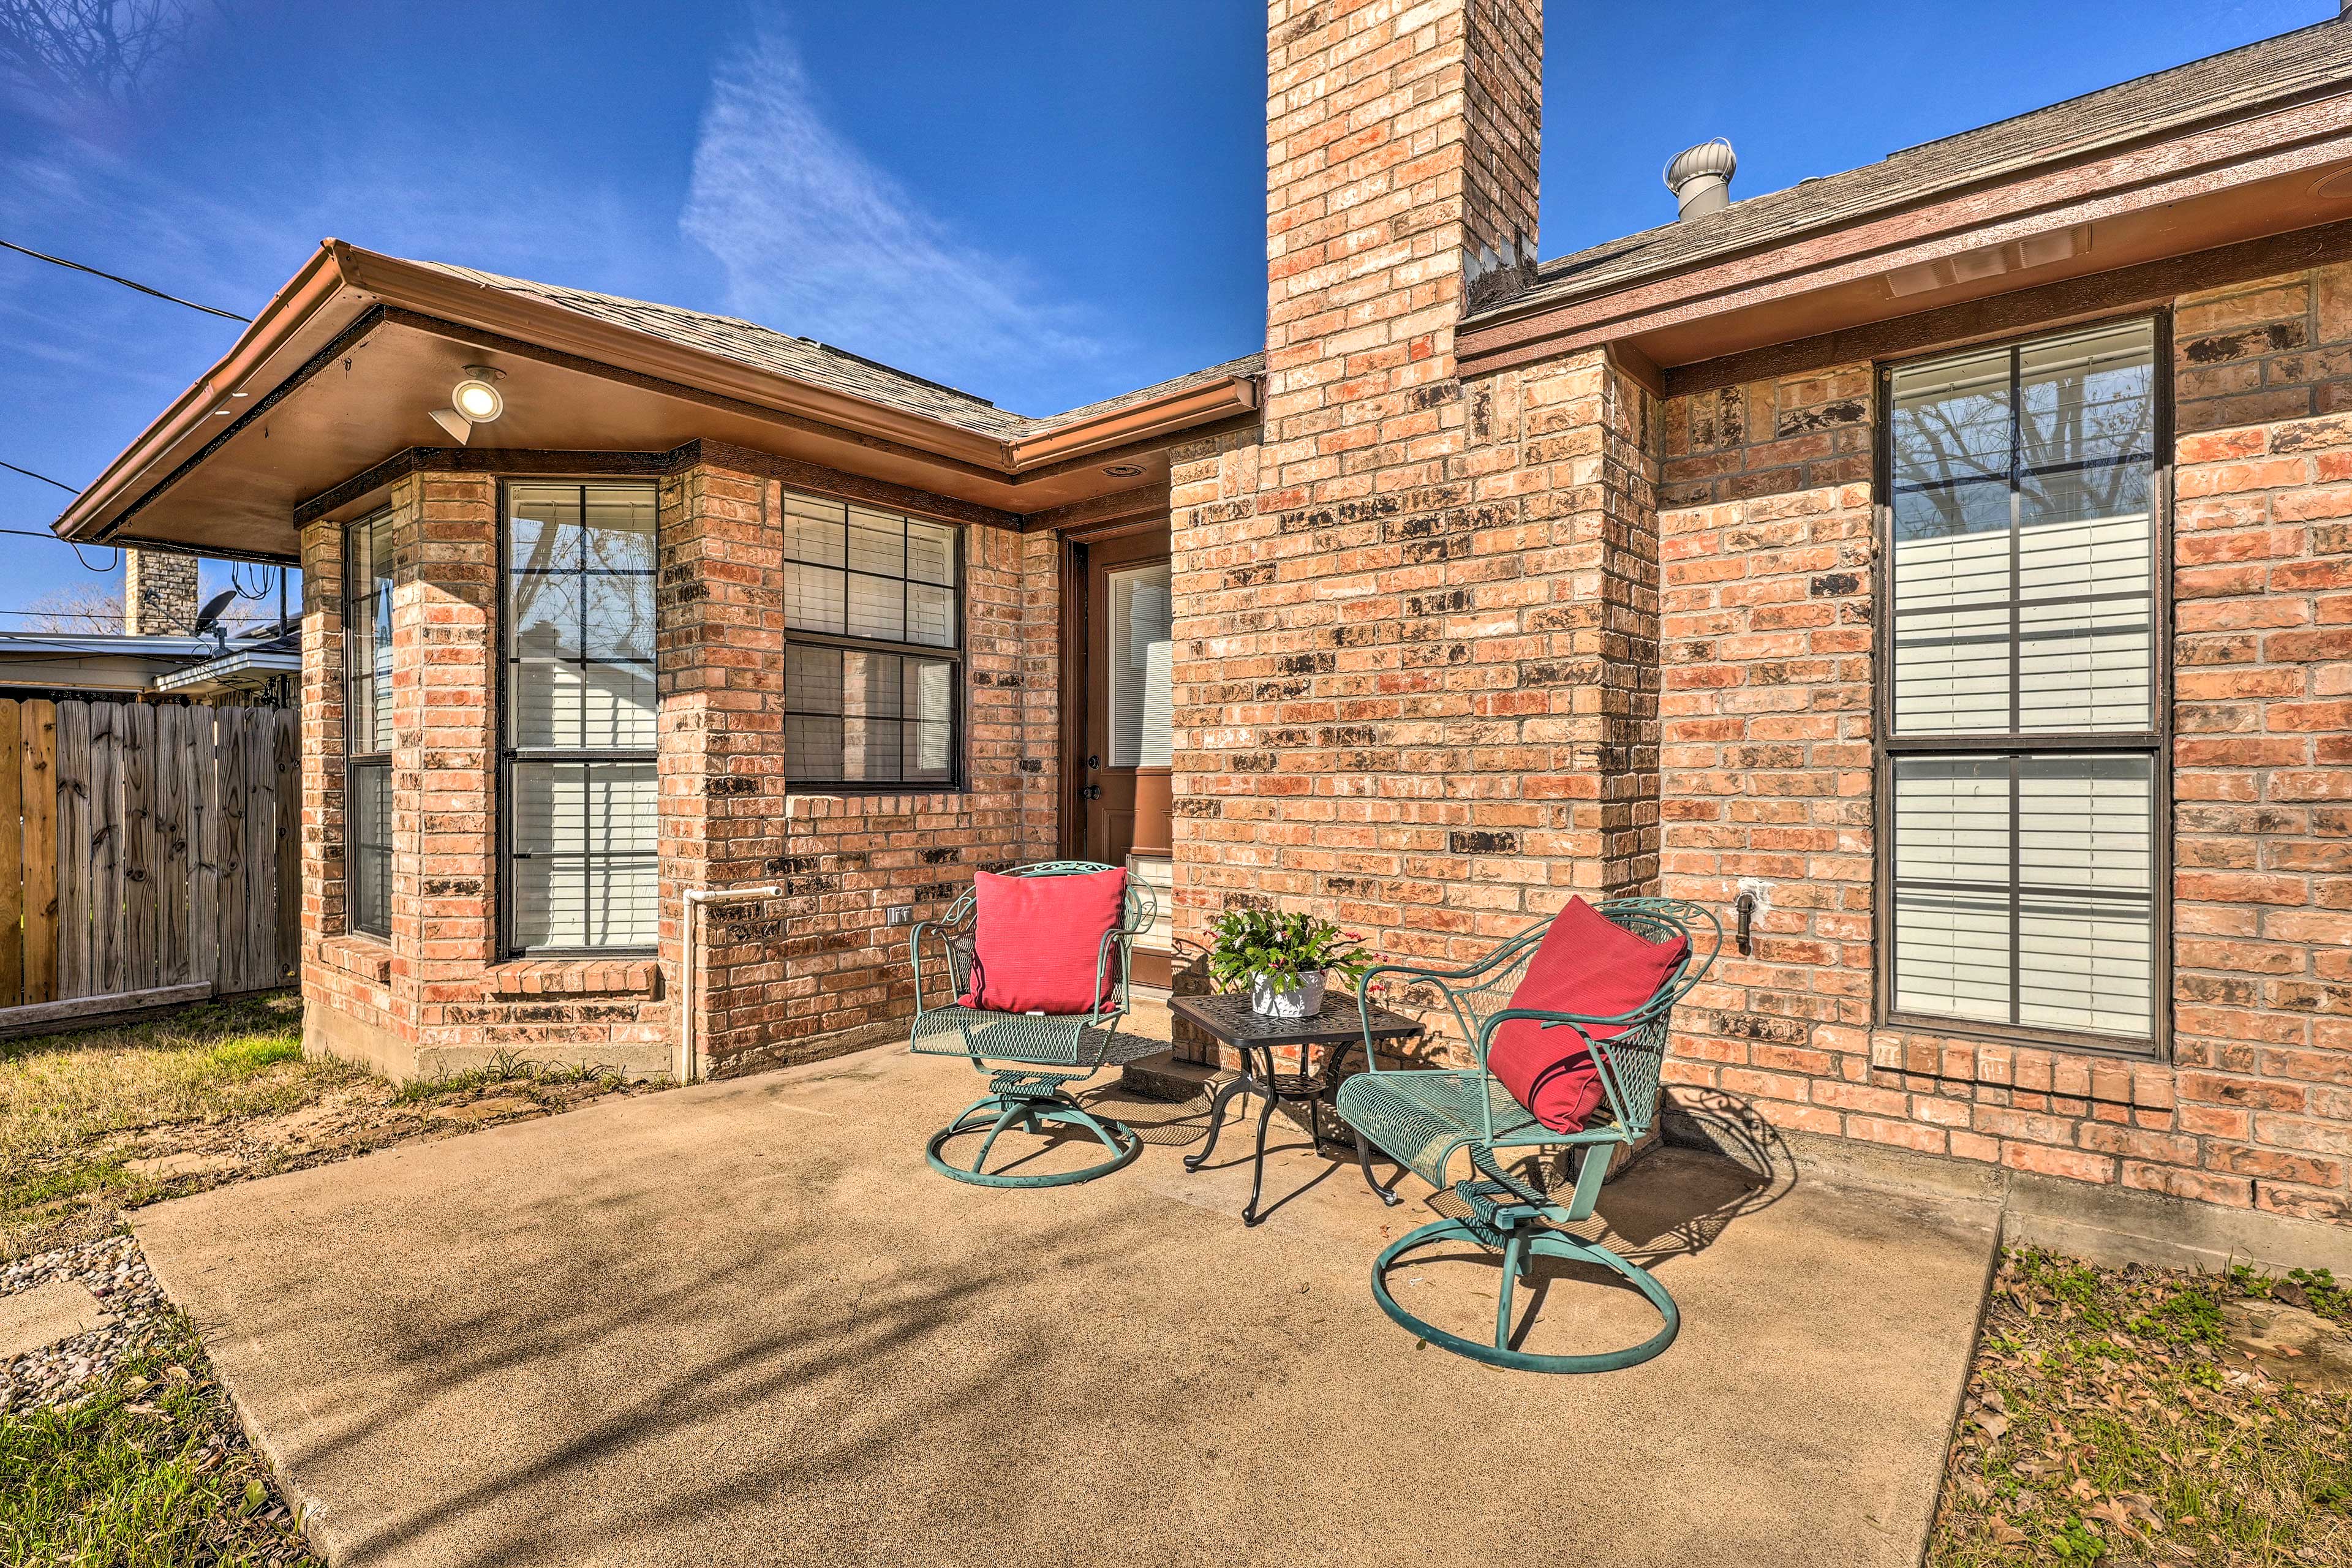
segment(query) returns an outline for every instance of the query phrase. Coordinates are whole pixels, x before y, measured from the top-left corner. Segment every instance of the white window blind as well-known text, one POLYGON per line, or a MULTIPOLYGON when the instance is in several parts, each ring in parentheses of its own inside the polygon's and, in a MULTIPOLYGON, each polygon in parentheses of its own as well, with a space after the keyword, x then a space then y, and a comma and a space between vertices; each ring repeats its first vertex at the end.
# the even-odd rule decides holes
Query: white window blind
POLYGON ((655 610, 656 491, 650 483, 520 483, 509 486, 505 598, 509 944, 524 952, 650 949, 657 937, 657 793, 654 755, 656 719, 655 610))
POLYGON ((390 754, 394 744, 392 594, 394 556, 393 513, 386 511, 352 521, 346 528, 343 557, 346 786, 345 826, 347 837, 346 924, 353 931, 388 938, 392 835, 390 754))
POLYGON ((1887 758, 1892 814, 1891 1009, 1900 1015, 2140 1041, 2155 1037, 2158 718, 2154 591, 2162 553, 2155 527, 2155 329, 2142 320, 1943 357, 1891 372, 1887 391, 1892 632, 1887 758))
POLYGON ((2153 1005, 2153 773, 2147 755, 2011 755, 2004 757, 1905 757, 1895 762, 1895 1007, 1899 1012, 2066 1031, 2139 1037, 2150 1032, 2153 1005))
POLYGON ((1108 697, 1109 708, 1109 765, 1118 768, 1170 765, 1171 758, 1172 626, 1171 568, 1163 563, 1108 573, 1108 697))

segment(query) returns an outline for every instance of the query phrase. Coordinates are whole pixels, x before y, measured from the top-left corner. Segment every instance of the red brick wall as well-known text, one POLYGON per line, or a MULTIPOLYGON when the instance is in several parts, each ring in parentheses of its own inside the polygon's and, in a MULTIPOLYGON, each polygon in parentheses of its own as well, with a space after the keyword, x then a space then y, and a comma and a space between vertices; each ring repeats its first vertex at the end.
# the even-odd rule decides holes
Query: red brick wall
MULTIPOLYGON (((737 885, 780 883, 787 896, 773 903, 713 918, 712 962, 730 968, 735 1037, 722 1043, 714 1028, 711 1071, 729 1072, 802 1058, 813 1041, 908 1017, 914 1003, 907 927, 887 924, 887 909, 911 906, 916 920, 931 918, 971 886, 973 871, 1052 858, 1058 852, 1058 549, 1053 535, 971 522, 963 530, 967 667, 966 725, 967 789, 962 793, 782 797, 781 752, 762 761, 762 777, 776 793, 758 807, 757 845, 747 840, 737 885)), ((761 558, 781 560, 781 523, 761 558)), ((770 512, 781 520, 780 487, 770 485, 770 512)))
MULTIPOLYGON (((782 886, 779 898, 709 910, 698 960, 698 1047, 706 1071, 724 1074, 799 1058, 840 1032, 902 1018, 911 1006, 904 928, 886 923, 892 905, 930 915, 969 883, 971 869, 1051 856, 1055 839, 1058 592, 1054 542, 940 501, 935 514, 965 523, 969 792, 898 796, 789 796, 782 744, 782 486, 777 479, 707 461, 659 481, 658 584, 661 933, 656 960, 505 960, 498 944, 494 731, 497 482, 488 477, 421 473, 394 485, 393 926, 389 942, 342 932, 341 527, 319 524, 305 531, 305 986, 316 1043, 403 1075, 456 1071, 499 1051, 654 1073, 671 1068, 681 993, 679 896, 688 887, 782 886)), ((921 510, 921 498, 844 479, 858 498, 921 510)))
POLYGON ((2176 1045, 2181 1128, 2202 1146, 2195 1194, 2317 1219, 2352 1220, 2347 1168, 2352 1167, 2352 266, 2338 266, 2179 301, 2175 323, 2180 382, 2175 527, 2176 1045))
POLYGON ((1761 879, 1773 898, 1750 959, 1728 953, 1681 1017, 1672 1081, 1743 1098, 1777 1124, 2027 1171, 2326 1221, 2352 1213, 2352 417, 2332 416, 2352 353, 2352 268, 2334 268, 2179 300, 2176 326, 2174 981, 2171 1060, 2163 1064, 1874 1028, 1871 710, 1874 523, 1867 472, 1873 378, 1866 364, 1675 398, 1664 420, 1664 891, 1727 906, 1743 877, 1761 879))

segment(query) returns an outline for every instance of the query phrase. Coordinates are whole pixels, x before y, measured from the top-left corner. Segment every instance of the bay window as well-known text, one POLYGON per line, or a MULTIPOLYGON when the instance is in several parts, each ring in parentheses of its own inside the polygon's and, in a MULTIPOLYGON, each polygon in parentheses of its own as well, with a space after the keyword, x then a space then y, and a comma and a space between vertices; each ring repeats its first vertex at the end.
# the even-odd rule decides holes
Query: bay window
POLYGON ((388 939, 392 844, 390 752, 392 749, 392 515, 387 510, 347 524, 343 542, 343 636, 346 854, 346 928, 352 931, 388 939))
POLYGON ((650 951, 656 941, 657 900, 655 640, 656 487, 648 482, 509 483, 504 532, 502 800, 504 815, 506 946, 522 953, 650 951))
POLYGON ((2158 466, 2160 414, 2157 323, 2137 319, 1895 366, 1885 375, 1889 599, 1880 735, 1885 883, 1884 989, 1889 1023, 1984 1028, 2144 1053, 2156 1047, 2161 1020, 2164 542, 2158 466))

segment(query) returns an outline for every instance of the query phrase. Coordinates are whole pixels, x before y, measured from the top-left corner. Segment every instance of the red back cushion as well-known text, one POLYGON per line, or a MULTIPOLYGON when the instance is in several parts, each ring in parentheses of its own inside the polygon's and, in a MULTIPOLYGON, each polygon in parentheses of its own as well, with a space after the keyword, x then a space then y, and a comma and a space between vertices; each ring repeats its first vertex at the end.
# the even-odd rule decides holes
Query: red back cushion
MULTIPOLYGON (((1689 950, 1686 937, 1654 943, 1614 924, 1579 896, 1553 920, 1508 1003, 1509 1008, 1569 1013, 1585 1016, 1614 1016, 1638 1009, 1654 995, 1689 950)), ((1520 1019, 1498 1026, 1490 1043, 1487 1067, 1515 1098, 1550 1131, 1580 1131, 1603 1096, 1598 1070, 1576 1029, 1520 1019)), ((1624 1033, 1624 1026, 1593 1026, 1587 1031, 1596 1042, 1624 1033)))
POLYGON ((1098 872, 1047 876, 1008 876, 979 871, 975 879, 975 965, 963 1004, 998 1011, 1063 1016, 1088 1014, 1114 999, 1118 976, 1116 963, 1104 964, 1097 982, 1104 934, 1121 921, 1127 873, 1115 868, 1098 872))

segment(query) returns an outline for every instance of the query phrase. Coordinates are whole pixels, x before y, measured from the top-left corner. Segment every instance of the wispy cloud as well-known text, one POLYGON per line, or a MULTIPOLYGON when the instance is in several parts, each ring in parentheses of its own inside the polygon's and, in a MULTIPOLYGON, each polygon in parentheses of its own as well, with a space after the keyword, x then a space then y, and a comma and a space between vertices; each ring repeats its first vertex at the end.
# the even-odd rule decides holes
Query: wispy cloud
POLYGON ((720 65, 702 119, 681 230, 713 254, 726 272, 730 309, 750 319, 975 389, 1041 365, 1093 358, 1105 351, 1081 310, 1051 301, 1024 266, 961 237, 821 116, 798 49, 776 17, 761 18, 750 44, 720 65))

